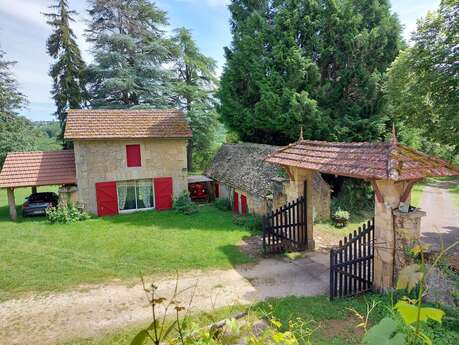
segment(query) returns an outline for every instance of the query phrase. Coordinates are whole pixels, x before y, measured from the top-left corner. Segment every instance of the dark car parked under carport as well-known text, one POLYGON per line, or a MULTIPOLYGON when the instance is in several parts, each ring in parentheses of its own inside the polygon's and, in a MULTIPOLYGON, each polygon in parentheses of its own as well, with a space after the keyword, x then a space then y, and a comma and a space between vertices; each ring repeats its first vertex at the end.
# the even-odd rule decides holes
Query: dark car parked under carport
POLYGON ((48 192, 44 192, 42 193, 35 193, 26 198, 27 201, 23 204, 22 208, 24 217, 31 216, 39 216, 46 215, 46 209, 49 207, 54 207, 58 205, 58 196, 56 193, 48 192))

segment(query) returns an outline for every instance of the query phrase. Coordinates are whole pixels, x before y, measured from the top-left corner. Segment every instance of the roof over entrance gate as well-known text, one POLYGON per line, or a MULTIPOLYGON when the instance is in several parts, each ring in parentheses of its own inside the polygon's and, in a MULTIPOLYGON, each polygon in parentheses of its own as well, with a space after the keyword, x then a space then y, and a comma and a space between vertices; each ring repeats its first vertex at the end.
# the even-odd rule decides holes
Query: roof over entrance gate
POLYGON ((324 173, 366 179, 381 179, 398 181, 409 180, 415 180, 433 176, 454 176, 459 175, 459 168, 455 167, 440 159, 420 152, 399 143, 394 139, 389 143, 346 143, 300 140, 276 151, 269 155, 265 160, 276 164, 314 170, 324 173))
POLYGON ((41 152, 14 152, 8 153, 0 175, 0 188, 13 188, 51 185, 76 184, 76 174, 74 153, 73 150, 65 150, 63 151, 41 152))

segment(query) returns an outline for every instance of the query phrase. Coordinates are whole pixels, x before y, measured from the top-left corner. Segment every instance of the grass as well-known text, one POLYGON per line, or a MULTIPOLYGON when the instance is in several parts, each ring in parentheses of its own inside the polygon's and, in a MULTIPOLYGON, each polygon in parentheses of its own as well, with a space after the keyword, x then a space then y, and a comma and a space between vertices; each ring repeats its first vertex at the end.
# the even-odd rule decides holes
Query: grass
MULTIPOLYGON (((289 322, 296 322, 295 331, 308 328, 314 330, 309 340, 313 345, 349 345, 360 344, 364 333, 363 329, 356 326, 361 322, 356 316, 353 310, 365 316, 367 304, 375 300, 378 304, 370 316, 369 328, 384 317, 392 314, 391 299, 389 295, 368 294, 363 296, 330 301, 327 296, 301 297, 291 297, 272 299, 256 304, 250 308, 259 317, 275 318, 283 324, 282 331, 286 330, 289 322)), ((441 325, 434 322, 429 322, 422 327, 423 331, 432 339, 434 344, 446 345, 459 343, 459 331, 457 327, 457 312, 453 311, 441 325)), ((65 345, 124 345, 129 343, 143 327, 131 327, 113 334, 94 339, 81 340, 65 343, 65 345)), ((192 321, 200 327, 206 326, 219 320, 233 316, 238 312, 248 307, 235 306, 216 310, 211 313, 199 313, 192 316, 192 321)))
POLYGON ((373 214, 369 212, 364 212, 360 214, 353 214, 350 219, 346 226, 342 228, 338 228, 333 225, 332 221, 321 222, 314 224, 314 232, 318 234, 319 236, 329 238, 336 238, 337 240, 341 239, 361 226, 373 217, 373 214))
MULTIPOLYGON (((60 290, 76 287, 82 284, 94 284, 116 279, 129 280, 138 279, 140 273, 149 275, 194 269, 229 268, 234 265, 250 262, 249 258, 238 250, 236 243, 250 232, 232 223, 232 213, 221 211, 209 205, 200 208, 200 213, 190 216, 183 215, 174 211, 160 212, 143 212, 104 218, 96 218, 86 221, 67 225, 51 224, 43 217, 23 219, 20 215, 17 222, 10 222, 5 191, 0 189, 0 254, 0 300, 5 300, 30 292, 43 292, 60 290)), ((17 204, 21 203, 30 190, 18 189, 16 193, 17 204)))
POLYGON ((420 203, 423 191, 426 185, 426 183, 422 182, 418 182, 413 186, 411 194, 411 205, 415 206, 416 207, 420 207, 420 203))

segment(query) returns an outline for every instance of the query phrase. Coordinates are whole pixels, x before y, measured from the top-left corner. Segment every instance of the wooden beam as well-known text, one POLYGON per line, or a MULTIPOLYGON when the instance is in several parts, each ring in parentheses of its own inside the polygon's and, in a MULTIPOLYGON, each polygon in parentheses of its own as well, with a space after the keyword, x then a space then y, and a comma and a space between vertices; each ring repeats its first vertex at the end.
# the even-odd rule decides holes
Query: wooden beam
POLYGON ((383 195, 380 190, 375 180, 370 180, 371 184, 375 193, 376 199, 379 203, 383 203, 384 202, 384 198, 383 195))
POLYGON ((420 179, 416 180, 410 180, 404 190, 402 195, 401 196, 400 200, 401 202, 405 202, 408 198, 415 183, 416 183, 422 180, 420 179))
POLYGON ((16 221, 17 217, 16 206, 14 193, 14 189, 12 188, 7 188, 7 195, 9 207, 10 216, 11 220, 16 221))
POLYGON ((31 188, 32 194, 37 193, 37 187, 36 186, 32 186, 31 188))

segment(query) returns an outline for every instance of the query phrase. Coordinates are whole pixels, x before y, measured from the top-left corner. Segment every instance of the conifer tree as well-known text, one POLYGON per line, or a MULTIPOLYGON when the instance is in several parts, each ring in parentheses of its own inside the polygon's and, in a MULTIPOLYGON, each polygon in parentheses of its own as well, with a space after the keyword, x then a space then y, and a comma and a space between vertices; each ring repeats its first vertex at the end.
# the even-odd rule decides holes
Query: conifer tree
POLYGON ((170 84, 171 73, 164 68, 164 64, 171 62, 174 55, 172 42, 166 38, 164 29, 168 23, 166 13, 147 0, 90 0, 88 39, 94 46, 94 56, 95 62, 89 68, 91 105, 95 107, 113 107, 126 108, 143 106, 160 108, 172 106, 173 102, 170 84))
POLYGON ((233 0, 230 6, 233 41, 231 47, 226 49, 227 62, 222 77, 220 95, 222 118, 229 128, 238 133, 242 140, 284 145, 297 139, 300 126, 305 126, 304 137, 311 139, 349 141, 376 140, 381 138, 388 120, 384 113, 382 87, 383 73, 397 55, 400 47, 400 26, 396 17, 391 14, 387 0, 348 0, 344 1, 328 0, 292 0, 270 1, 233 0))
POLYGON ((180 28, 175 31, 173 39, 177 46, 177 56, 173 68, 175 75, 174 89, 176 96, 176 101, 178 105, 186 114, 193 132, 193 137, 190 141, 188 147, 188 170, 192 172, 193 168, 192 162, 195 161, 201 168, 210 158, 218 124, 214 95, 217 85, 217 79, 215 70, 216 66, 216 62, 211 58, 206 56, 200 52, 193 39, 190 31, 185 28, 180 28))
POLYGON ((0 115, 16 115, 18 110, 24 108, 27 104, 27 99, 23 93, 19 91, 16 79, 9 69, 17 63, 14 61, 9 61, 5 59, 5 52, 2 50, 0 50, 0 115))
POLYGON ((51 66, 49 74, 53 80, 53 85, 51 93, 57 108, 55 114, 60 122, 62 131, 64 130, 67 114, 67 110, 71 108, 76 109, 80 108, 85 105, 86 97, 84 76, 86 67, 84 61, 82 60, 81 53, 76 41, 76 37, 69 24, 74 21, 72 16, 77 14, 75 11, 69 10, 68 0, 56 0, 54 4, 49 7, 52 12, 43 14, 48 18, 47 22, 51 27, 53 31, 47 41, 47 49, 48 53, 55 61, 51 66))

